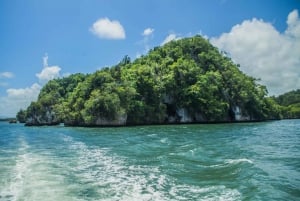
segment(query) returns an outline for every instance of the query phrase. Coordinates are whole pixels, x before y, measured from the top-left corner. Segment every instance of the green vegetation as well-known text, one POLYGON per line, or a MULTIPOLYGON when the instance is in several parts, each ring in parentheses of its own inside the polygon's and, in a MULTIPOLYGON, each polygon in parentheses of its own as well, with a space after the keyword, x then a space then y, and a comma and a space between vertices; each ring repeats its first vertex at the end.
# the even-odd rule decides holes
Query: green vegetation
POLYGON ((62 122, 68 125, 90 126, 151 124, 172 123, 240 121, 275 119, 280 118, 280 106, 271 98, 266 98, 267 88, 257 83, 255 79, 246 75, 239 70, 238 66, 205 39, 200 36, 192 37, 170 42, 161 47, 156 47, 147 54, 133 61, 127 56, 118 64, 109 68, 105 68, 89 75, 76 74, 63 78, 49 81, 42 89, 36 102, 32 102, 25 112, 28 125, 56 124, 62 122))
POLYGON ((273 97, 274 100, 280 105, 281 105, 281 109, 283 116, 283 118, 300 118, 300 89, 292 91, 291 91, 281 95, 277 97, 273 97))
POLYGON ((16 118, 20 123, 26 123, 26 111, 21 109, 19 109, 21 110, 17 113, 16 118))

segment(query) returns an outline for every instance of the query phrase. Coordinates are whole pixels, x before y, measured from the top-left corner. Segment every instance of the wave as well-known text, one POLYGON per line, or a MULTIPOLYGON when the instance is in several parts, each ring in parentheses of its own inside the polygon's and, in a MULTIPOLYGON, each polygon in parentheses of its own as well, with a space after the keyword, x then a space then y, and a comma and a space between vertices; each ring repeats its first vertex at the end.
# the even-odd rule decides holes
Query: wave
POLYGON ((85 196, 87 198, 92 198, 100 200, 136 200, 140 201, 147 200, 200 200, 201 196, 205 200, 215 200, 216 198, 226 200, 239 200, 240 194, 236 189, 229 189, 224 186, 218 186, 202 187, 191 185, 187 185, 179 184, 176 179, 161 172, 160 168, 156 166, 136 165, 130 163, 127 158, 122 157, 113 153, 110 149, 106 149, 93 146, 89 146, 82 142, 76 141, 69 136, 66 136, 65 140, 69 143, 69 149, 74 151, 76 163, 73 168, 71 166, 73 176, 78 180, 75 182, 84 184, 84 186, 79 187, 78 191, 82 192, 79 197, 85 196))
POLYGON ((229 165, 236 165, 241 163, 245 163, 252 164, 254 163, 252 160, 244 158, 240 158, 242 159, 228 159, 224 161, 224 163, 217 164, 206 166, 207 167, 217 168, 218 167, 225 167, 229 165))
POLYGON ((28 144, 24 138, 20 138, 19 148, 17 154, 15 158, 15 166, 11 170, 8 177, 6 185, 1 188, 0 193, 0 200, 3 201, 34 200, 70 200, 70 196, 68 194, 68 190, 64 184, 63 180, 64 180, 63 176, 59 174, 59 170, 53 169, 52 167, 56 162, 51 158, 43 156, 39 154, 33 152, 28 144))
POLYGON ((84 196, 91 197, 96 197, 102 200, 149 200, 149 198, 157 200, 163 200, 164 194, 157 189, 163 188, 163 187, 166 182, 165 176, 159 174, 159 168, 150 168, 139 166, 130 165, 126 164, 125 159, 110 153, 109 149, 100 149, 97 147, 89 147, 83 142, 74 141, 71 137, 67 136, 65 139, 70 144, 68 149, 75 151, 77 156, 77 161, 74 167, 70 167, 74 177, 76 177, 78 183, 83 183, 87 186, 77 190, 82 191, 87 190, 84 196))
POLYGON ((44 150, 38 153, 33 148, 29 146, 25 139, 21 138, 18 153, 15 158, 15 166, 12 168, 7 185, 0 189, 0 201, 32 200, 30 201, 45 200, 106 200, 104 201, 119 200, 145 201, 156 200, 166 201, 173 200, 240 200, 241 196, 238 190, 228 188, 222 185, 209 185, 200 187, 195 185, 191 185, 181 183, 175 178, 162 171, 159 166, 143 165, 137 165, 127 158, 113 153, 111 149, 97 146, 92 146, 66 135, 57 135, 62 143, 49 153, 44 150), (63 152, 63 156, 58 154, 63 152))
POLYGON ((224 200, 228 201, 232 201, 241 200, 241 194, 238 190, 226 188, 224 185, 218 185, 200 188, 195 186, 185 185, 179 185, 174 187, 173 187, 169 193, 176 198, 173 200, 190 200, 207 201, 224 200))
POLYGON ((25 139, 21 137, 20 139, 19 137, 19 147, 17 151, 17 155, 14 168, 8 173, 11 177, 8 182, 7 185, 2 188, 0 192, 1 197, 2 201, 3 199, 8 200, 17 200, 21 193, 23 185, 23 179, 27 169, 28 169, 28 156, 26 153, 27 149, 29 149, 29 145, 26 143, 25 139))
POLYGON ((253 161, 249 159, 243 158, 239 159, 231 159, 225 160, 225 163, 231 164, 246 163, 253 164, 253 161))

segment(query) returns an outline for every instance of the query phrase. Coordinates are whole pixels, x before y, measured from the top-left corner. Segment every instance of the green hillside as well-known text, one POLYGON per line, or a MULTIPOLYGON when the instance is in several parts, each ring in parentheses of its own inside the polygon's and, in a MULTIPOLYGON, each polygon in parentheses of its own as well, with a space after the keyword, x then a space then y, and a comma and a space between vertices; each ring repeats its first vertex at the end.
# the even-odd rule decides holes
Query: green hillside
POLYGON ((274 98, 277 103, 282 106, 282 110, 283 118, 300 118, 300 89, 292 91, 283 94, 279 96, 274 98))
POLYGON ((89 75, 76 74, 66 77, 49 81, 42 89, 36 102, 32 102, 26 111, 22 111, 22 116, 28 125, 50 125, 62 122, 71 126, 107 126, 174 123, 217 122, 245 121, 275 119, 280 118, 280 108, 272 98, 266 98, 267 92, 266 87, 256 83, 256 79, 246 75, 239 70, 238 66, 205 39, 200 36, 192 37, 170 42, 161 47, 155 47, 146 55, 132 61, 126 55, 119 64, 109 68, 105 68, 89 75))

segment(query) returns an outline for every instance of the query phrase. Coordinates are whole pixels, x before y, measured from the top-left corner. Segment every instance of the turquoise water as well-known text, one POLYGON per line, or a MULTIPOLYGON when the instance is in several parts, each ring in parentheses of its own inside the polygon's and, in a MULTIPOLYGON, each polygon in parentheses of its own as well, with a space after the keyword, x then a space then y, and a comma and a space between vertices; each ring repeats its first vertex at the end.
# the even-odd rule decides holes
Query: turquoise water
POLYGON ((69 128, 60 126, 54 127, 24 127, 19 124, 0 123, 0 201, 10 201, 71 200, 135 200, 139 201, 146 200, 245 200, 300 200, 300 120, 284 120, 271 122, 231 124, 205 125, 148 126, 118 128, 69 128))

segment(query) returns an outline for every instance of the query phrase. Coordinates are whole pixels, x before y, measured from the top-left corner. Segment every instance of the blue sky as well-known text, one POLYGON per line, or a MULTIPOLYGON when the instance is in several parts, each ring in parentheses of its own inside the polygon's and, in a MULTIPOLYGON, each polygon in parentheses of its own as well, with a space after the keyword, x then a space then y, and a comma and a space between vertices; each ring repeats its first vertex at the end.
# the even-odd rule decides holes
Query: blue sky
POLYGON ((235 62, 241 64, 241 69, 248 74, 261 79, 262 84, 267 85, 270 95, 279 94, 288 90, 300 88, 300 22, 299 18, 300 6, 300 0, 171 0, 130 0, 126 1, 118 0, 53 0, 49 1, 33 0, 22 1, 16 0, 2 0, 0 4, 0 94, 0 116, 13 116, 21 108, 25 108, 31 101, 35 100, 40 89, 47 80, 54 77, 61 77, 75 72, 90 73, 102 67, 114 65, 127 54, 133 59, 142 54, 146 54, 148 50, 169 40, 201 34, 206 37, 216 46, 227 51, 235 62))

